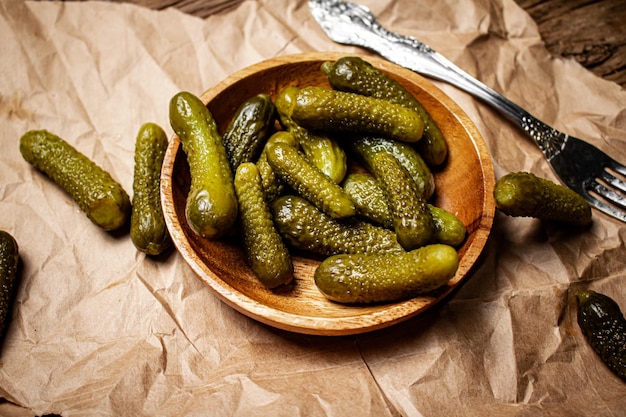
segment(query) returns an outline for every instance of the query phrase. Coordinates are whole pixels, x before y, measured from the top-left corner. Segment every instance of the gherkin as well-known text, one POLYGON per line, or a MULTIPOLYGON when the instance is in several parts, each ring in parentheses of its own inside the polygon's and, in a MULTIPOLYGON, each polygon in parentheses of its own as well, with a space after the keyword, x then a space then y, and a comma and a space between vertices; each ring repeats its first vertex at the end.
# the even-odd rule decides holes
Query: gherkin
POLYGON ((381 186, 376 178, 364 173, 354 172, 347 175, 342 184, 344 191, 354 204, 358 215, 370 221, 393 230, 393 221, 392 214, 381 186))
POLYGON ((296 97, 296 102, 290 115, 295 122, 306 128, 315 130, 352 133, 359 132, 380 135, 407 142, 416 142, 421 139, 424 127, 423 121, 415 111, 397 104, 393 104, 386 100, 319 87, 309 86, 300 89, 296 97))
POLYGON ((275 110, 275 106, 271 98, 268 94, 262 93, 254 96, 244 101, 236 111, 233 117, 229 123, 222 137, 223 141, 232 171, 234 172, 241 163, 255 161, 259 156, 263 147, 271 132, 274 125, 275 110))
MULTIPOLYGON (((379 224, 387 228, 393 229, 393 217, 386 200, 383 190, 378 181, 370 175, 362 173, 350 173, 343 182, 344 191, 353 202, 357 210, 357 214, 377 224, 379 224)), ((450 245, 455 247, 461 244, 465 239, 467 230, 463 222, 454 214, 442 208, 428 204, 428 208, 432 217, 435 227, 434 242, 450 245)))
POLYGON ((333 62, 329 61, 322 64, 322 71, 327 75, 329 82, 334 89, 370 96, 386 100, 393 103, 402 105, 412 109, 417 112, 424 123, 423 137, 416 145, 416 147, 428 165, 435 166, 442 164, 446 159, 448 151, 448 144, 441 130, 430 114, 421 103, 404 87, 398 82, 360 57, 346 56, 333 62))
POLYGON ((267 158, 267 148, 271 147, 274 143, 283 142, 294 147, 297 146, 296 140, 292 133, 285 131, 278 131, 272 134, 265 144, 259 157, 256 163, 259 173, 261 177, 261 181, 266 200, 270 202, 281 194, 285 186, 284 182, 281 180, 271 166, 267 158))
POLYGON ((45 130, 32 130, 27 132, 21 137, 19 148, 24 159, 51 178, 59 186, 68 193, 92 222, 107 231, 118 229, 127 223, 131 213, 131 203, 128 195, 121 185, 113 179, 111 175, 60 137, 45 130))
POLYGON ((346 174, 347 170, 347 158, 344 149, 339 145, 338 141, 332 138, 328 135, 318 131, 314 132, 299 125, 290 117, 292 113, 298 91, 298 88, 294 86, 288 86, 279 92, 275 100, 275 105, 280 123, 285 130, 293 134, 300 148, 309 161, 335 182, 340 183, 346 174))
POLYGON ((271 205, 275 225, 281 235, 289 245, 297 249, 324 255, 330 255, 342 253, 396 253, 404 251, 394 233, 390 230, 375 226, 366 221, 360 221, 355 218, 340 220, 334 219, 318 209, 305 199, 301 197, 292 195, 286 195, 278 198, 271 205))
POLYGON ((17 275, 17 271, 19 259, 19 250, 18 245, 14 237, 6 231, 0 230, 0 347, 1 345, 11 318, 11 310, 15 295, 17 275))
POLYGON ((137 249, 149 255, 158 255, 170 246, 171 240, 165 221, 160 201, 160 178, 162 165, 168 142, 166 134, 161 127, 153 123, 148 122, 141 126, 136 139, 134 159, 133 193, 130 228, 130 234, 131 240, 137 249))
POLYGON ((575 294, 578 301, 578 309, 577 320, 582 331, 592 348, 605 364, 612 371, 623 380, 626 381, 626 320, 623 315, 618 304, 611 298, 606 295, 590 290, 578 290, 575 294))
POLYGON ((342 188, 310 163, 303 154, 293 146, 279 142, 270 144, 266 148, 268 162, 276 174, 299 194, 309 200, 317 207, 334 218, 345 218, 355 215, 355 208, 352 202, 344 193, 342 188))
POLYGON ((359 160, 367 169, 371 171, 371 167, 374 157, 381 152, 385 152, 393 155, 404 168, 409 172, 415 183, 418 189, 425 199, 429 199, 433 194, 435 190, 435 183, 433 174, 428 166, 420 155, 410 144, 385 138, 369 136, 363 136, 349 142, 348 146, 356 155, 359 160))
POLYGON ((591 206, 578 194, 570 189, 543 178, 538 177, 528 172, 514 172, 501 177, 496 183, 494 190, 494 196, 497 208, 506 215, 518 217, 531 217, 562 222, 580 226, 585 226, 591 223, 592 219, 591 206))
POLYGON ((323 260, 314 272, 314 279, 317 286, 326 297, 333 301, 344 303, 365 303, 397 301, 434 291, 447 283, 455 274, 458 268, 459 260, 455 249, 447 245, 433 244, 404 253, 367 255, 361 254, 350 254, 334 255, 323 260))
POLYGON ((441 243, 456 247, 463 243, 467 234, 467 229, 463 222, 454 214, 442 208, 430 204, 428 205, 435 227, 435 240, 437 243, 441 243))
POLYGON ((235 223, 238 212, 237 202, 233 184, 233 177, 223 141, 214 118, 202 101, 192 93, 182 91, 172 97, 169 104, 169 117, 171 127, 179 137, 188 162, 191 179, 190 189, 187 197, 185 211, 187 222, 193 231, 202 237, 209 239, 219 238, 228 232, 235 223))
POLYGON ((239 217, 242 230, 245 253, 253 271, 261 282, 270 289, 291 282, 293 275, 293 267, 291 257, 274 225, 269 207, 265 199, 260 176, 257 166, 251 162, 244 162, 238 166, 235 174, 234 183, 239 205, 239 217))
POLYGON ((379 182, 389 206, 392 216, 394 230, 402 246, 408 251, 434 242, 436 229, 427 202, 419 191, 407 170, 401 166, 395 157, 387 153, 381 153, 376 155, 372 163, 373 174, 379 182))

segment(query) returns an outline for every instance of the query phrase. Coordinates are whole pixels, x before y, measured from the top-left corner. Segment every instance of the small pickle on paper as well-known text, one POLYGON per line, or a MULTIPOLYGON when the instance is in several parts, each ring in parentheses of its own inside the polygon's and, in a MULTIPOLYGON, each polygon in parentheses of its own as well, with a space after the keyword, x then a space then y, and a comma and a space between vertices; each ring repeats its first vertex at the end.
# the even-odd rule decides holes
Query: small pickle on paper
POLYGON ((578 311, 577 320, 582 331, 592 348, 601 359, 617 376, 626 382, 626 320, 623 315, 618 304, 609 296, 590 290, 580 290, 575 293, 578 303, 578 311))

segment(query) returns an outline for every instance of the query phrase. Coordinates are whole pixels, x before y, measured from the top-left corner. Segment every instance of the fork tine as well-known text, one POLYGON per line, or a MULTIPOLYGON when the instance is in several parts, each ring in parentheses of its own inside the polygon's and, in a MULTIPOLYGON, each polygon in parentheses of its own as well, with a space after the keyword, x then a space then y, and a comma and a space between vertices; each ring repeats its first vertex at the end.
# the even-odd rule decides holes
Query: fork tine
POLYGON ((625 176, 626 176, 626 166, 623 165, 612 159, 608 165, 608 166, 615 171, 625 176))
POLYGON ((626 208, 626 198, 617 193, 594 180, 589 183, 590 189, 600 196, 613 203, 614 204, 623 208, 626 208))
POLYGON ((626 193, 626 182, 616 177, 610 173, 606 171, 603 171, 600 176, 600 178, 608 184, 612 185, 613 186, 619 190, 624 193, 626 193))
POLYGON ((606 214, 622 221, 626 222, 626 212, 619 210, 614 207, 599 200, 595 198, 588 194, 583 195, 590 205, 602 212, 606 214))

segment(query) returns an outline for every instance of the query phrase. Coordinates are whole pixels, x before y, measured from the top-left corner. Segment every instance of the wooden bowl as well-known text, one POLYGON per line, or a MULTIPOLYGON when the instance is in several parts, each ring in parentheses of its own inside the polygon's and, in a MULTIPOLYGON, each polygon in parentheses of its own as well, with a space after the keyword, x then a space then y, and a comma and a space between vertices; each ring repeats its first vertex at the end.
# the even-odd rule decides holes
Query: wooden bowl
MULTIPOLYGON (((271 291, 260 284, 247 264, 237 237, 211 241, 199 237, 190 228, 185 219, 185 203, 190 184, 189 169, 178 137, 174 135, 169 144, 163 164, 161 182, 161 196, 166 222, 176 248, 196 273, 220 299, 240 312, 263 323, 285 330, 312 335, 345 335, 361 333, 387 327, 415 316, 443 299, 469 276, 487 241, 492 224, 495 208, 493 193, 495 178, 490 155, 478 130, 466 115, 449 97, 428 81, 413 72, 378 58, 365 56, 363 58, 397 80, 420 100, 440 127, 448 142, 450 155, 443 168, 435 172, 436 192, 433 203, 454 213, 464 222, 468 231, 466 241, 459 249, 460 265, 456 274, 445 287, 432 294, 394 303, 358 306, 337 304, 328 300, 316 289, 312 276, 320 258, 293 256, 295 278, 293 284, 271 291)), ((217 123, 222 133, 239 105, 245 100, 259 93, 268 93, 273 97, 283 88, 289 85, 305 86, 309 85, 330 86, 319 67, 324 61, 337 59, 346 54, 330 53, 304 53, 276 58, 253 65, 230 76, 201 95, 217 123)))

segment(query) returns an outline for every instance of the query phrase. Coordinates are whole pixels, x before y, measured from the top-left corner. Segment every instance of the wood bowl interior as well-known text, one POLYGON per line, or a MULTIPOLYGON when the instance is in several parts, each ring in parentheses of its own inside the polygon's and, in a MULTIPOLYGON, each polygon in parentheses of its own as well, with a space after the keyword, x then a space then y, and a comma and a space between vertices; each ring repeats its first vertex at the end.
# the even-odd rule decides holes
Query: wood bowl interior
MULTIPOLYGON (((319 335, 338 335, 357 334, 386 327, 415 316, 440 301, 467 278, 484 248, 491 229, 495 208, 493 199, 494 173, 488 150, 476 127, 460 108, 439 89, 419 75, 378 58, 363 56, 367 61, 396 79, 420 100, 440 127, 448 142, 449 154, 445 166, 435 170, 436 193, 431 202, 457 215, 466 225, 468 232, 466 240, 459 249, 460 265, 456 274, 445 287, 431 294, 393 303, 356 306, 339 304, 329 301, 317 290, 312 277, 320 258, 294 254, 295 278, 293 284, 274 290, 269 290, 260 284, 247 264, 237 235, 211 242, 198 236, 188 226, 185 219, 185 203, 190 183, 189 168, 178 137, 174 136, 170 141, 162 168, 161 197, 167 225, 177 249, 192 268, 220 299, 242 313, 268 325, 295 332, 319 335)), ((290 85, 302 86, 313 85, 330 87, 319 66, 325 61, 337 59, 344 55, 336 53, 307 53, 271 59, 237 72, 200 96, 214 117, 222 133, 236 110, 243 101, 259 93, 267 93, 274 97, 283 88, 290 85)))

